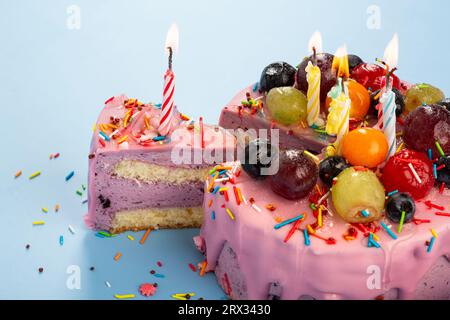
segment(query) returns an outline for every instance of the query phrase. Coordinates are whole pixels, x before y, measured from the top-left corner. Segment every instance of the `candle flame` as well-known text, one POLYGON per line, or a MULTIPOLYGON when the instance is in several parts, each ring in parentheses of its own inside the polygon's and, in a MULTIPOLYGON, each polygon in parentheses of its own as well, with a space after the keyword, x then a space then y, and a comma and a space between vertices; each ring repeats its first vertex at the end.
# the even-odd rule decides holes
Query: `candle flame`
POLYGON ((169 52, 168 48, 171 48, 173 52, 177 52, 178 51, 179 41, 179 34, 178 27, 176 24, 172 24, 167 34, 165 45, 167 52, 169 52))
POLYGON ((320 32, 316 30, 309 40, 308 49, 310 53, 313 53, 313 49, 314 47, 317 53, 321 53, 323 52, 322 45, 322 36, 320 32))
POLYGON ((333 59, 332 68, 333 72, 337 72, 337 76, 339 77, 348 78, 350 77, 349 66, 347 50, 346 44, 337 50, 333 59))
POLYGON ((390 69, 396 68, 398 63, 399 49, 399 38, 397 33, 396 32, 391 40, 385 50, 384 55, 384 62, 388 65, 390 69))

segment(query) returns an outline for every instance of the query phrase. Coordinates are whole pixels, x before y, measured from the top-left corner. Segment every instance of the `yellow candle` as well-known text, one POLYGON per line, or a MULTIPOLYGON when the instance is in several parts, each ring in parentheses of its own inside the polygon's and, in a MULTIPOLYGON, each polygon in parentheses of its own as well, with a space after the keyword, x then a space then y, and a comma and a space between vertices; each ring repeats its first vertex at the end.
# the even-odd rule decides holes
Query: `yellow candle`
POLYGON ((307 121, 309 126, 313 126, 317 121, 319 117, 320 109, 320 90, 321 76, 321 72, 318 66, 313 65, 311 61, 310 61, 307 66, 305 70, 307 73, 307 78, 308 86, 307 97, 308 101, 307 106, 307 121))
POLYGON ((326 130, 329 135, 336 135, 336 140, 334 144, 334 147, 338 154, 340 154, 340 146, 343 138, 348 134, 349 130, 349 120, 351 101, 349 97, 346 93, 347 90, 343 90, 336 98, 333 98, 330 104, 329 114, 328 116, 326 130))

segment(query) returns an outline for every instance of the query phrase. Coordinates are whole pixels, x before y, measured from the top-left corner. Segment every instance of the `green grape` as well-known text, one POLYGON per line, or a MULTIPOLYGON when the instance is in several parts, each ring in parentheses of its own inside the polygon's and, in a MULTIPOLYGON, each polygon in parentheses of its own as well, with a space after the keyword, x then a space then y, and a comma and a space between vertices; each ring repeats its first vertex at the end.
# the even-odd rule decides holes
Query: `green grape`
POLYGON ((352 167, 343 171, 337 178, 337 182, 332 188, 332 196, 333 204, 337 212, 346 222, 353 223, 367 223, 378 220, 381 218, 384 207, 385 199, 385 191, 383 186, 375 174, 369 170, 357 170, 352 167), (365 218, 361 213, 364 209, 369 215, 365 218))
POLYGON ((431 85, 427 84, 417 84, 408 90, 405 99, 405 108, 407 112, 410 112, 421 106, 425 104, 428 105, 437 103, 443 100, 445 97, 444 93, 439 89, 431 85))
POLYGON ((267 107, 270 112, 273 119, 277 122, 284 125, 290 125, 299 123, 301 121, 306 119, 307 113, 307 98, 302 92, 292 87, 280 87, 271 89, 267 95, 266 102, 267 107))

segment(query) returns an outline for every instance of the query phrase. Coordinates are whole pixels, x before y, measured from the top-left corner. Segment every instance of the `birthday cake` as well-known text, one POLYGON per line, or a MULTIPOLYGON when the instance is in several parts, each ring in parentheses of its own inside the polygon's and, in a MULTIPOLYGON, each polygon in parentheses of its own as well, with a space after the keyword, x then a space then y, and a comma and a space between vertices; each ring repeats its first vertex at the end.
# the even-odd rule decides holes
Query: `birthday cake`
POLYGON ((199 227, 202 223, 203 215, 202 203, 204 178, 214 165, 214 157, 216 153, 233 158, 235 147, 235 138, 217 126, 203 125, 202 121, 193 122, 174 109, 170 122, 170 130, 162 137, 159 132, 161 109, 153 104, 145 104, 135 99, 128 99, 125 95, 113 97, 107 101, 98 118, 93 135, 89 160, 89 211, 85 221, 95 229, 117 233, 129 230, 137 231, 145 229, 199 227))
POLYGON ((355 55, 339 57, 339 67, 343 73, 333 71, 333 54, 314 54, 295 68, 284 62, 271 64, 263 71, 260 82, 241 91, 222 111, 219 125, 232 129, 279 129, 277 140, 270 135, 248 138, 240 161, 221 164, 207 176, 204 204, 204 222, 199 236, 194 239, 196 246, 205 256, 206 271, 214 272, 225 293, 233 299, 450 299, 450 113, 443 92, 428 84, 409 85, 399 79, 387 65, 365 63, 355 55), (319 68, 322 80, 313 87, 313 67, 319 68), (279 168, 275 174, 265 175, 262 171, 274 164, 279 168))

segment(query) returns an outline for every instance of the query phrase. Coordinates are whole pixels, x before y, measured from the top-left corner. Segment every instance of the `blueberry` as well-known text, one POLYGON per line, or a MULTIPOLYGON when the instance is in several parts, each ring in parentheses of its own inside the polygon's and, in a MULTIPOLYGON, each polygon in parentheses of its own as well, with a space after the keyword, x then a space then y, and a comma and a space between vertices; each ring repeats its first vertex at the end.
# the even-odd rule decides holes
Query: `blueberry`
POLYGON ((271 162, 274 155, 274 151, 269 141, 264 139, 256 139, 249 142, 245 149, 244 159, 241 159, 241 163, 244 170, 252 177, 256 179, 263 179, 267 177, 263 174, 262 169, 271 167, 271 162))
POLYGON ((272 88, 293 86, 295 82, 295 78, 296 70, 293 66, 285 62, 276 62, 269 65, 263 70, 260 81, 259 85, 261 92, 269 92, 272 88))
POLYGON ((444 157, 440 158, 436 164, 437 167, 444 165, 446 166, 444 168, 437 171, 437 175, 436 184, 440 187, 444 182, 446 186, 446 187, 450 189, 450 156, 446 156, 448 157, 444 157))
POLYGON ((332 157, 329 157, 325 159, 320 163, 319 168, 319 174, 321 181, 329 187, 331 187, 333 183, 333 179, 339 175, 342 171, 349 167, 349 166, 343 157, 336 156, 332 157))
POLYGON ((358 56, 353 54, 349 54, 351 55, 348 55, 348 59, 350 72, 352 72, 353 69, 359 65, 364 63, 364 61, 358 56))
POLYGON ((444 106, 446 109, 450 111, 450 98, 446 98, 437 104, 444 106))
MULTIPOLYGON (((400 91, 398 89, 394 88, 391 90, 395 93, 396 99, 395 98, 396 106, 396 116, 399 117, 403 112, 405 108, 405 103, 404 98, 400 91)), ((371 109, 374 116, 378 116, 378 111, 376 107, 379 103, 379 99, 374 99, 379 95, 380 91, 379 89, 371 94, 371 104, 370 109, 371 109)))
POLYGON ((412 197, 407 193, 396 193, 388 198, 386 205, 386 214, 389 220, 395 223, 399 223, 402 216, 402 212, 405 212, 405 216, 404 223, 408 223, 413 221, 414 216, 416 208, 415 203, 412 197))

